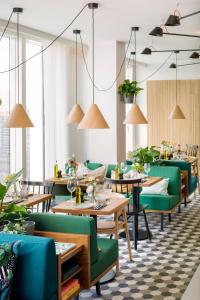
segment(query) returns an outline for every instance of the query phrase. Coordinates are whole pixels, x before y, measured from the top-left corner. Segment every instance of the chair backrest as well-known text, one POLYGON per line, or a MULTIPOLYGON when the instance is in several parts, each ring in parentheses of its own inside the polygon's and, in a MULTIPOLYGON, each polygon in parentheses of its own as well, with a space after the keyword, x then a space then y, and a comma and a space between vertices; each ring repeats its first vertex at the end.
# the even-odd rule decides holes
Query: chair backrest
POLYGON ((198 149, 198 145, 188 144, 186 144, 186 154, 189 156, 197 157, 198 149))
POLYGON ((100 163, 93 163, 89 161, 88 163, 87 161, 87 168, 91 170, 94 170, 104 165, 100 163))
POLYGON ((30 215, 30 219, 36 222, 36 225, 35 230, 43 231, 58 232, 63 233, 86 234, 90 235, 90 247, 91 263, 93 263, 97 260, 98 252, 97 241, 97 237, 94 219, 89 217, 75 216, 70 216, 55 214, 48 214, 35 213, 30 215))
POLYGON ((21 184, 24 185, 28 185, 29 189, 29 191, 34 193, 41 194, 53 194, 54 185, 56 184, 48 182, 33 181, 29 181, 23 180, 25 181, 21 181, 21 184))
POLYGON ((55 244, 53 239, 34 236, 27 235, 5 234, 0 234, 0 243, 11 243, 19 240, 21 241, 21 245, 18 256, 16 272, 14 277, 12 290, 10 299, 25 299, 29 300, 44 299, 44 300, 51 299, 57 299, 57 286, 58 282, 57 269, 57 259, 55 251, 55 244))
POLYGON ((149 173, 149 176, 156 176, 165 178, 169 178, 168 193, 171 195, 180 195, 181 189, 181 181, 180 168, 173 166, 175 167, 169 166, 151 166, 151 169, 149 173))

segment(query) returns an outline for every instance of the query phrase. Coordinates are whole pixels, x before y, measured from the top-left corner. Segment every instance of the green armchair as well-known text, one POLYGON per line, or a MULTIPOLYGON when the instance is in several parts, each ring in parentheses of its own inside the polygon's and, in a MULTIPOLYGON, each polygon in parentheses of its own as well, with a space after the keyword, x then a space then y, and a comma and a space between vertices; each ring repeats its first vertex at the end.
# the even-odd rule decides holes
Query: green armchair
POLYGON ((171 214, 175 209, 178 205, 179 207, 179 211, 180 213, 181 193, 181 181, 180 170, 178 167, 160 166, 151 166, 151 169, 149 173, 150 176, 157 176, 165 178, 169 178, 168 193, 168 195, 148 194, 141 194, 140 197, 140 204, 142 205, 146 205, 148 206, 146 210, 146 212, 157 212, 161 214, 161 230, 165 229, 164 228, 164 214, 168 214, 169 216, 169 220, 171 220, 171 214))
POLYGON ((43 231, 64 233, 79 234, 87 234, 90 238, 90 263, 89 270, 90 268, 89 280, 85 279, 84 288, 89 288, 96 284, 97 294, 100 294, 99 280, 104 274, 110 270, 115 266, 118 267, 118 241, 114 239, 102 238, 97 237, 94 219, 89 217, 75 216, 70 216, 54 214, 31 214, 30 219, 36 222, 36 231, 43 231))

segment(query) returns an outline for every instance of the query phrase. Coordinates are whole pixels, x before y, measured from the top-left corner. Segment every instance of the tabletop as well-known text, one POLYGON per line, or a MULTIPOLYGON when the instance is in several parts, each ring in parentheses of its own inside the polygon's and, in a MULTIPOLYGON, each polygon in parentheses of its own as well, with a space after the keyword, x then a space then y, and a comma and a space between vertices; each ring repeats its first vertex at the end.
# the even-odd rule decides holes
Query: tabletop
POLYGON ((129 203, 129 198, 121 198, 115 197, 117 198, 111 198, 110 197, 109 202, 104 208, 97 210, 96 210, 92 208, 83 208, 85 209, 78 208, 80 209, 75 208, 75 198, 71 200, 63 202, 52 208, 52 212, 57 213, 67 213, 75 215, 81 215, 79 214, 90 215, 97 215, 101 216, 106 215, 111 215, 114 213, 115 213, 121 209, 129 203))
POLYGON ((25 199, 17 204, 22 205, 26 205, 27 207, 31 207, 38 204, 46 201, 51 199, 52 198, 52 194, 34 194, 30 196, 29 195, 28 199, 25 199))

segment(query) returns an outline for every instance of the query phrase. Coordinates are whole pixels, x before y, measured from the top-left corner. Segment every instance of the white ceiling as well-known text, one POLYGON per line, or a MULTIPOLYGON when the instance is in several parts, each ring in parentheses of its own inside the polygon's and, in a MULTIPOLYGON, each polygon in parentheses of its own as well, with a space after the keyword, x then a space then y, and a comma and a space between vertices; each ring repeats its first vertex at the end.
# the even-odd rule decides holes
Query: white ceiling
MULTIPOLYGON (((186 48, 200 48, 200 39, 196 38, 176 37, 174 36, 152 37, 147 34, 156 26, 161 25, 174 10, 177 6, 177 2, 172 0, 99 0, 99 9, 95 11, 95 37, 100 39, 109 40, 127 41, 130 34, 130 28, 133 26, 139 26, 141 31, 137 34, 138 44, 138 53, 146 46, 150 46, 153 42, 154 47, 159 50, 163 49, 186 48)), ((71 21, 76 14, 88 1, 82 0, 10 0, 0 0, 0 18, 7 20, 13 7, 18 6, 24 8, 24 12, 20 19, 20 24, 57 35, 61 32, 66 25, 71 21)), ((65 33, 64 37, 73 39, 72 29, 76 28, 82 30, 83 39, 88 43, 91 36, 91 11, 87 8, 69 30, 65 33)), ((170 28, 168 26, 168 31, 172 32, 192 34, 200 34, 200 14, 181 21, 181 26, 170 28)), ((200 0, 180 0, 178 7, 182 15, 188 14, 200 10, 200 0)), ((146 62, 152 62, 162 60, 167 54, 155 54, 150 57, 149 56, 139 55, 139 60, 146 62)), ((182 59, 187 58, 189 53, 181 54, 182 59)))

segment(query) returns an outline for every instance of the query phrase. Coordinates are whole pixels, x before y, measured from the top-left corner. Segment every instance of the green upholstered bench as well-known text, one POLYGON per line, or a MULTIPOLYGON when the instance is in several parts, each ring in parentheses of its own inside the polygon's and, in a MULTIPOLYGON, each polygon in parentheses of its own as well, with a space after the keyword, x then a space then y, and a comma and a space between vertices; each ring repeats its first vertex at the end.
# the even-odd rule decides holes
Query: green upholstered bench
POLYGON ((189 192, 188 190, 189 195, 196 191, 198 180, 197 176, 192 176, 191 169, 191 163, 187 161, 169 160, 162 160, 162 163, 167 166, 175 166, 180 168, 180 170, 185 171, 187 171, 188 175, 188 184, 189 192))
POLYGON ((55 250, 55 244, 53 239, 49 238, 45 238, 33 236, 12 234, 0 234, 0 243, 11 243, 15 241, 20 240, 21 242, 21 246, 19 250, 19 254, 17 262, 17 267, 16 272, 14 278, 13 285, 11 293, 10 300, 56 300, 59 298, 57 297, 58 291, 57 260, 55 250))
POLYGON ((30 219, 36 221, 36 226, 35 230, 40 231, 44 231, 64 233, 81 234, 86 234, 90 236, 90 278, 89 282, 85 284, 84 288, 89 288, 93 285, 99 282, 105 271, 108 271, 114 267, 112 266, 118 266, 118 241, 114 239, 98 238, 97 237, 94 219, 89 217, 75 216, 69 216, 58 214, 52 214, 31 214, 30 219))
POLYGON ((181 194, 181 181, 180 170, 178 167, 160 166, 151 166, 151 169, 149 173, 149 176, 157 176, 165 178, 169 178, 168 193, 169 195, 146 194, 141 194, 140 197, 140 204, 142 205, 146 205, 148 206, 146 212, 157 212, 161 214, 161 230, 163 230, 164 226, 164 214, 169 214, 169 219, 171 219, 171 214, 175 209, 178 205, 179 206, 179 210, 180 212, 181 194))

